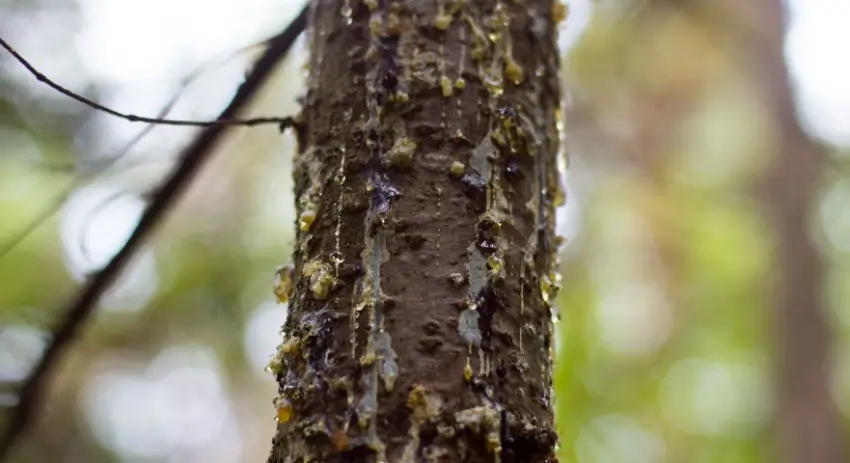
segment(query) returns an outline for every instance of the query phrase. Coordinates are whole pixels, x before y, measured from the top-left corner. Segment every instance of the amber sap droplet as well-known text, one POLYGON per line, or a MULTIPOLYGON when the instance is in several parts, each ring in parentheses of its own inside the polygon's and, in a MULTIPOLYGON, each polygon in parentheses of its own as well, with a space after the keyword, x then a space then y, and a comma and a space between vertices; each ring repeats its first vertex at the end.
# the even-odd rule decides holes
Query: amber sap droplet
POLYGON ((566 195, 562 186, 560 186, 555 190, 554 207, 561 207, 565 205, 566 201, 566 195))
POLYGON ((400 35, 402 26, 401 21, 398 15, 393 13, 390 13, 387 18, 386 33, 390 36, 396 37, 400 35))
POLYGON ((281 266, 277 268, 273 289, 274 293, 279 303, 287 303, 292 284, 292 265, 287 265, 285 266, 281 266))
POLYGON ((450 171, 452 175, 456 177, 460 177, 464 172, 465 168, 464 164, 458 161, 453 161, 450 167, 450 171))
POLYGON ((551 18, 554 24, 558 24, 565 20, 568 14, 568 5, 564 4, 562 0, 556 0, 552 3, 551 10, 551 18))
POLYGON ((558 108, 554 110, 553 115, 556 122, 556 128, 558 132, 563 132, 564 128, 563 111, 559 108, 558 108))
POLYGON ((377 354, 373 351, 372 351, 365 353, 360 359, 360 364, 364 366, 368 366, 374 364, 377 359, 377 354))
POLYGON ((470 360, 467 356, 466 363, 464 370, 464 377, 465 381, 470 382, 472 379, 473 375, 473 371, 470 362, 470 360))
POLYGON ((540 284, 541 296, 544 302, 548 304, 552 296, 551 291, 553 288, 553 283, 549 277, 543 276, 540 280, 540 284))
POLYGON ((291 402, 287 399, 283 397, 277 397, 274 404, 276 408, 276 416, 277 422, 282 424, 289 422, 292 418, 294 413, 293 408, 291 402))
POLYGON ((524 79, 523 71, 519 66, 512 58, 507 58, 505 65, 505 74, 508 79, 516 85, 520 85, 524 79))
POLYGON ((317 217, 317 213, 315 209, 311 208, 303 211, 300 217, 299 222, 299 227, 301 231, 305 232, 309 231, 312 225, 315 221, 317 217))
POLYGON ((331 439, 333 444, 336 451, 342 451, 348 448, 349 444, 349 438, 344 430, 339 429, 334 431, 331 439))
POLYGON ((434 27, 438 29, 443 31, 448 28, 452 21, 452 15, 442 12, 437 14, 433 22, 434 27))
POLYGON ((265 369, 265 371, 269 373, 274 376, 277 376, 283 372, 284 362, 282 358, 278 353, 271 358, 265 369))

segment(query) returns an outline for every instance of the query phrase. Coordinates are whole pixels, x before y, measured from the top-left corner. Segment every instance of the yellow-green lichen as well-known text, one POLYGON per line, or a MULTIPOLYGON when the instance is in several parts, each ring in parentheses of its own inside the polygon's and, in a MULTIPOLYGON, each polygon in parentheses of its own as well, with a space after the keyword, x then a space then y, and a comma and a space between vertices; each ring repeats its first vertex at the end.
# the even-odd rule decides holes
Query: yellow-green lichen
POLYGON ((363 366, 369 366, 373 364, 374 364, 377 359, 377 355, 374 351, 370 351, 365 353, 364 354, 360 359, 360 364, 363 366))
POLYGON ((440 84, 443 96, 447 98, 451 96, 453 92, 453 88, 451 80, 445 75, 440 78, 440 84))
POLYGON ((373 14, 370 19, 369 23, 369 27, 371 35, 376 38, 380 36, 382 31, 383 25, 383 20, 382 15, 377 14, 373 14))
POLYGON ((297 336, 291 336, 286 342, 281 345, 280 350, 281 353, 288 355, 296 354, 300 349, 301 343, 301 339, 297 336))
POLYGON ((266 370, 274 376, 278 376, 283 372, 284 364, 284 359, 282 354, 279 349, 274 356, 272 356, 269 362, 266 367, 266 370))
POLYGON ((433 23, 434 27, 440 30, 446 30, 450 25, 452 21, 452 15, 445 12, 439 12, 435 17, 433 23))
POLYGON ((411 411, 410 422, 411 422, 408 434, 409 440, 402 455, 401 463, 416 463, 421 460, 416 457, 422 452, 421 443, 421 430, 423 425, 427 423, 439 420, 442 406, 442 402, 439 396, 429 393, 424 386, 418 384, 411 389, 407 401, 407 406, 411 411))
POLYGON ((429 395, 424 386, 418 384, 411 389, 411 391, 408 396, 407 405, 412 412, 413 417, 420 420, 437 418, 440 412, 441 402, 438 397, 429 395))
POLYGON ((455 88, 459 90, 463 90, 466 86, 466 81, 462 78, 458 78, 455 83, 455 88))
POLYGON ((333 275, 331 265, 318 259, 314 259, 303 266, 302 274, 309 279, 311 292, 314 298, 320 300, 326 300, 334 286, 336 281, 333 275))
POLYGON ((561 286, 561 274, 553 270, 551 276, 544 275, 540 280, 540 286, 541 296, 543 300, 547 304, 554 300, 561 286))
POLYGON ((498 275, 504 266, 504 260, 496 254, 491 254, 493 255, 488 256, 487 262, 490 270, 493 275, 498 275))
POLYGON ((387 152, 385 160, 389 166, 405 169, 409 169, 412 165, 414 154, 417 146, 415 142, 406 137, 399 137, 396 140, 392 148, 387 152))
POLYGON ((501 415, 498 410, 491 404, 471 408, 455 413, 455 419, 459 427, 464 428, 475 434, 484 434, 485 436, 488 451, 497 456, 501 453, 502 447, 500 434, 501 428, 501 415))

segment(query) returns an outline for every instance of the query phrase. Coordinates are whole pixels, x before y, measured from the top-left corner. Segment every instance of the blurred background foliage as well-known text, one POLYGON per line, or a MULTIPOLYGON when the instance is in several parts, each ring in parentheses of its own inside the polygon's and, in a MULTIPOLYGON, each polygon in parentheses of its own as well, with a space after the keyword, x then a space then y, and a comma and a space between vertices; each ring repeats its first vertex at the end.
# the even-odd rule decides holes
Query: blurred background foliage
MULTIPOLYGON (((759 189, 760 179, 784 142, 764 77, 753 65, 762 53, 742 31, 761 17, 735 1, 681 2, 670 0, 574 1, 561 35, 566 98, 564 147, 569 154, 567 205, 559 211, 559 233, 567 238, 561 258, 563 272, 555 381, 562 461, 583 463, 776 462, 774 424, 778 402, 775 363, 782 350, 774 335, 774 283, 778 271, 777 244, 759 189)), ((294 224, 291 171, 292 139, 271 127, 233 129, 172 215, 113 288, 54 379, 36 425, 20 447, 14 461, 127 462, 212 462, 265 461, 274 429, 274 380, 263 369, 279 340, 286 307, 275 303, 271 288, 275 268, 289 260, 294 224)), ((86 274, 102 266, 129 235, 147 196, 195 132, 187 128, 156 127, 114 164, 107 164, 144 127, 99 114, 41 85, 7 55, 0 56, 0 250, 38 216, 55 205, 56 213, 0 260, 0 407, 13 406, 17 386, 41 351, 61 307, 86 274)), ((299 3, 268 0, 216 1, 0 0, 0 34, 49 77, 103 104, 141 115, 153 115, 179 94, 169 117, 211 119, 226 104, 258 49, 251 45, 277 32, 297 13, 299 3)), ((808 197, 811 237, 824 261, 820 299, 831 339, 829 362, 830 403, 850 418, 850 178, 847 165, 850 131, 850 70, 837 55, 850 9, 842 0, 790 1, 791 21, 784 56, 790 67, 798 112, 822 174, 817 191, 808 197)), ((303 41, 246 115, 293 115, 302 82, 303 41)))

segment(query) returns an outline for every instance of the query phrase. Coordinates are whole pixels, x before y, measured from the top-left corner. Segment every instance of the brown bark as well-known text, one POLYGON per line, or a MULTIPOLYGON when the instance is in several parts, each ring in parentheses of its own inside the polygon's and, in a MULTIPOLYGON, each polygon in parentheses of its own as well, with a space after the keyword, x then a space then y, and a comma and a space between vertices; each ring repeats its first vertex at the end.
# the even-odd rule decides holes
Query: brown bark
POLYGON ((563 6, 550 0, 365 0, 313 0, 310 26, 311 60, 295 173, 299 222, 291 289, 278 288, 290 298, 290 314, 284 329, 285 340, 271 366, 279 382, 278 427, 269 462, 420 462, 544 462, 555 461, 551 379, 552 323, 549 302, 556 290, 553 206, 560 196, 555 158, 558 148, 555 127, 559 98, 556 26, 563 6))

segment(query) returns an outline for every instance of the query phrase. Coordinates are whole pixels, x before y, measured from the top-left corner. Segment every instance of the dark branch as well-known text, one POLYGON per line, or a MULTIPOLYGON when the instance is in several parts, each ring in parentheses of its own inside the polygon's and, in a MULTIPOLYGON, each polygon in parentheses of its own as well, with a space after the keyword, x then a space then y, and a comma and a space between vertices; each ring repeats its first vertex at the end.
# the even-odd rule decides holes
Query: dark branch
MULTIPOLYGON (((56 213, 72 193, 89 179, 98 176, 114 165, 128 154, 132 148, 157 126, 152 124, 146 126, 123 147, 114 154, 97 159, 89 164, 80 178, 69 181, 61 191, 27 224, 0 248, 0 259, 2 259, 56 213)), ((185 89, 210 68, 210 64, 205 64, 197 68, 184 79, 177 90, 157 115, 156 119, 164 119, 174 106, 185 89)), ((270 46, 283 35, 283 32, 277 35, 236 51, 238 53, 260 46, 270 46)), ((78 163, 63 165, 51 164, 47 167, 51 170, 66 171, 78 163)))
POLYGON ((229 117, 224 119, 220 118, 212 121, 202 121, 140 116, 121 112, 103 105, 76 93, 58 84, 39 71, 0 36, 0 45, 4 48, 39 81, 47 85, 58 92, 94 109, 131 122, 140 122, 161 125, 202 127, 237 125, 244 126, 252 126, 264 124, 277 124, 284 128, 291 126, 292 122, 291 118, 285 117, 262 117, 243 119, 229 117))
MULTIPOLYGON (((218 66, 222 66, 241 53, 252 50, 261 50, 268 46, 282 34, 278 34, 261 41, 232 51, 222 58, 209 62, 201 64, 183 78, 169 100, 156 115, 155 119, 165 119, 189 86, 196 82, 198 78, 218 66)), ((97 158, 87 162, 82 162, 78 160, 67 162, 55 162, 37 161, 39 167, 50 171, 71 172, 78 168, 92 176, 96 176, 113 164, 116 157, 121 158, 125 156, 131 148, 156 126, 149 124, 122 149, 115 154, 97 158)), ((141 160, 131 163, 122 163, 122 167, 130 167, 169 160, 165 158, 151 160, 149 159, 141 160)), ((1 260, 4 252, 0 252, 1 260)))
MULTIPOLYGON (((212 149, 228 124, 211 124, 184 151, 179 164, 155 192, 152 201, 143 214, 133 233, 125 244, 105 267, 89 279, 63 310, 64 317, 53 332, 53 338, 38 362, 24 382, 17 405, 13 411, 6 430, 0 438, 0 462, 7 459, 14 445, 30 424, 44 385, 66 349, 90 315, 100 297, 115 280, 146 238, 176 202, 182 192, 191 181, 210 154, 212 149)), ((228 106, 219 116, 218 121, 232 120, 237 113, 244 109, 268 78, 277 63, 288 51, 306 24, 307 10, 306 6, 280 35, 271 42, 269 47, 259 59, 228 106)))

